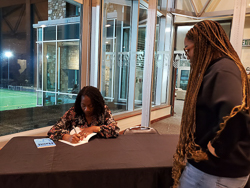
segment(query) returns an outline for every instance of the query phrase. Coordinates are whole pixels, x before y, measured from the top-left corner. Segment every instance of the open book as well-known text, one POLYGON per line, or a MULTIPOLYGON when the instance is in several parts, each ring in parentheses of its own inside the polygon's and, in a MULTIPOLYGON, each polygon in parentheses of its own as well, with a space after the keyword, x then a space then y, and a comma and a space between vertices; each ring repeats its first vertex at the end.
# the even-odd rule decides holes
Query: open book
MULTIPOLYGON (((76 146, 81 145, 87 143, 88 143, 89 139, 97 134, 98 133, 92 133, 90 134, 86 137, 82 139, 84 140, 81 140, 77 143, 73 143, 63 140, 58 140, 61 142, 68 144, 72 146, 76 146)), ((71 135, 76 134, 74 133, 79 133, 81 131, 79 127, 77 127, 71 131, 70 134, 71 135)))

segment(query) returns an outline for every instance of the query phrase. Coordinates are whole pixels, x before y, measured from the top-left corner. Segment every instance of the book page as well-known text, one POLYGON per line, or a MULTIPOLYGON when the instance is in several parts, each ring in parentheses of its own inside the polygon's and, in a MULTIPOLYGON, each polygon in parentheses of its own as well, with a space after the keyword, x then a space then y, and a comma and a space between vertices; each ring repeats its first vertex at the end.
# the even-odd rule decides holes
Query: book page
POLYGON ((81 145, 87 143, 88 143, 89 139, 97 134, 98 133, 92 133, 90 134, 85 138, 82 140, 81 140, 77 143, 71 143, 67 141, 63 140, 58 140, 61 142, 68 144, 72 146, 76 146, 81 145))

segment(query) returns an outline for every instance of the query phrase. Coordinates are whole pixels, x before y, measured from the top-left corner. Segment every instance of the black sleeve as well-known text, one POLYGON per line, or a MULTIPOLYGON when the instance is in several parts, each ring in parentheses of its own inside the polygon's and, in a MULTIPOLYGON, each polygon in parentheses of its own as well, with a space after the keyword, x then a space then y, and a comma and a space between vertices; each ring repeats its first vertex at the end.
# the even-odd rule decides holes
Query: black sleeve
MULTIPOLYGON (((217 130, 219 130, 220 123, 224 122, 223 118, 230 115, 232 109, 236 106, 242 104, 242 86, 241 79, 240 75, 238 75, 232 72, 226 71, 221 71, 217 73, 216 78, 214 84, 214 88, 212 98, 213 107, 215 111, 218 116, 218 121, 217 130)), ((237 114, 237 115, 233 117, 227 122, 226 126, 219 136, 212 144, 215 149, 215 153, 220 157, 226 156, 236 147, 237 143, 246 130, 247 128, 248 120, 249 116, 242 112, 237 114)))

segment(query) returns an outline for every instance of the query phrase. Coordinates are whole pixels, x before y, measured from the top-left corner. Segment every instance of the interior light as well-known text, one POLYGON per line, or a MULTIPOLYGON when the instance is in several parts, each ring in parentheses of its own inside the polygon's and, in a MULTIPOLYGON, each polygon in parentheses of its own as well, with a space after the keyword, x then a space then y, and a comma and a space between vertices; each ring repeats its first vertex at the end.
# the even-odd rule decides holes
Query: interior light
POLYGON ((42 28, 46 27, 46 25, 41 25, 42 28))
POLYGON ((110 42, 106 41, 106 45, 107 44, 110 42))
POLYGON ((111 25, 110 24, 106 24, 105 27, 110 27, 111 25))

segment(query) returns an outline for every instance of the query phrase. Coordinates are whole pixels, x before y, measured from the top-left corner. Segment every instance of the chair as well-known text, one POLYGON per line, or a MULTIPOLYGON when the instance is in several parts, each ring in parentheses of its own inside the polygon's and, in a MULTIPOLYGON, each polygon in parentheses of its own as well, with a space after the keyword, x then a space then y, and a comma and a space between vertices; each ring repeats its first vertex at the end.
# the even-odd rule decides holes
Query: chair
POLYGON ((157 130, 151 127, 138 126, 134 126, 136 127, 133 127, 125 129, 125 132, 124 130, 123 135, 136 134, 159 134, 157 130))

